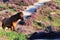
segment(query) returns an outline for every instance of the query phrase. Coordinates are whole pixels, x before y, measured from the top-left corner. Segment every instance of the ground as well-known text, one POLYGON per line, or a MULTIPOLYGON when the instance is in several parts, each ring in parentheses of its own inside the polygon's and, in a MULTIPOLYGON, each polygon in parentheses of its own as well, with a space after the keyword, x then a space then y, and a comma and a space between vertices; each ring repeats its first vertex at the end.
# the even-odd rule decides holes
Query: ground
MULTIPOLYGON (((48 2, 48 3, 46 3, 45 5, 41 6, 41 7, 37 8, 36 12, 35 12, 36 14, 32 14, 32 17, 28 19, 28 18, 26 22, 29 23, 29 25, 28 24, 26 24, 27 26, 24 27, 24 26, 23 27, 21 26, 23 29, 20 30, 20 31, 18 31, 18 33, 17 32, 13 32, 13 31, 4 31, 4 30, 2 30, 1 25, 2 23, 0 22, 0 40, 26 40, 27 35, 24 34, 26 32, 26 33, 29 33, 30 32, 32 33, 32 31, 34 32, 34 31, 38 31, 39 32, 39 31, 44 31, 44 29, 46 29, 47 26, 52 26, 52 27, 54 31, 60 30, 60 0, 54 0, 55 2, 48 2), (22 31, 23 34, 19 33, 19 32, 22 31), (31 29, 29 30, 29 28, 31 29), (31 21, 31 20, 33 20, 31 21), (32 30, 30 31, 30 30, 32 30), (31 18, 32 18, 32 19, 31 18), (31 19, 31 20, 30 19, 31 19), (30 22, 29 21, 30 21, 30 22), (54 28, 53 27, 54 27, 54 28), (58 29, 59 28, 59 29, 58 29), (23 30, 23 31, 22 31, 23 30)), ((19 7, 15 7, 17 5, 11 6, 10 5, 7 7, 7 5, 6 4, 2 4, 2 5, 0 4, 0 10, 2 11, 2 10, 7 9, 9 10, 9 13, 11 13, 11 15, 10 14, 5 15, 5 14, 2 15, 0 14, 1 16, 3 16, 3 17, 8 17, 15 14, 17 11, 19 11, 20 9, 22 10, 22 9, 25 9, 26 8, 26 6, 23 6, 23 8, 22 9, 21 8, 19 8, 20 6, 19 7), (7 15, 9 15, 7 16, 7 15)), ((1 21, 2 18, 0 18, 0 21, 1 21)), ((1 12, 0 12, 1 13, 1 12)))

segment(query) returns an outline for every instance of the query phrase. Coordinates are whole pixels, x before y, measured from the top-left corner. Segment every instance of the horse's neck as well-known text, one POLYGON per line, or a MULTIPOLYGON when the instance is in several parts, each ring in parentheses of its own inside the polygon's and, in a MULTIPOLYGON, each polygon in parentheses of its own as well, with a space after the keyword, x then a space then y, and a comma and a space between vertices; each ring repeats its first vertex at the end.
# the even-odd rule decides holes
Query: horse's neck
POLYGON ((18 17, 11 17, 10 20, 15 22, 16 21, 20 20, 19 19, 18 17))
POLYGON ((17 21, 21 18, 16 18, 15 21, 17 21))

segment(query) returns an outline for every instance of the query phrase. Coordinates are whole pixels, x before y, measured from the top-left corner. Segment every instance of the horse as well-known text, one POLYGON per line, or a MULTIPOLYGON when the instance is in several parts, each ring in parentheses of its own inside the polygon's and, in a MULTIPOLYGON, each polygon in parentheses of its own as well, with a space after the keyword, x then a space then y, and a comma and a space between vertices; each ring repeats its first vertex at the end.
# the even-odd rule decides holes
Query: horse
POLYGON ((24 16, 22 12, 18 12, 17 14, 13 15, 12 16, 8 18, 4 18, 2 21, 2 27, 4 30, 7 26, 8 29, 11 28, 9 29, 15 31, 16 26, 16 22, 20 19, 22 20, 20 21, 24 21, 24 17, 22 16, 24 16))

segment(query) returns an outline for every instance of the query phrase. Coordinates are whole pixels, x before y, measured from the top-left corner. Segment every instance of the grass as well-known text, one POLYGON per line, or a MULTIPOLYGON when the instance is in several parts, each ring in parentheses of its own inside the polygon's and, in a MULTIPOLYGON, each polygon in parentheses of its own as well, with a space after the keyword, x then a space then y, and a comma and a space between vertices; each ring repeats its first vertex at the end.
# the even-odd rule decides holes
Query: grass
POLYGON ((11 9, 9 10, 15 12, 15 10, 13 9, 11 9))
POLYGON ((57 12, 55 13, 60 14, 60 10, 56 10, 53 12, 57 12))
POLYGON ((40 26, 36 23, 38 22, 34 22, 33 24, 35 27, 39 27, 40 26))
POLYGON ((40 21, 43 19, 39 16, 37 16, 37 20, 40 21))
POLYGON ((5 4, 0 4, 0 7, 4 7, 7 8, 7 5, 5 4))
MULTIPOLYGON (((0 30, 0 38, 3 37, 4 38, 5 36, 5 40, 26 40, 26 36, 23 34, 19 34, 15 32, 11 31, 9 32, 2 30, 0 30)), ((51 24, 51 25, 56 26, 60 26, 60 19, 56 18, 54 18, 54 20, 51 24)), ((35 22, 32 24, 37 27, 41 27, 41 26, 40 26, 35 22)), ((60 0, 57 0, 55 1, 57 5, 60 5, 60 0)), ((39 16, 37 16, 39 22, 40 21, 44 19, 42 18, 39 16)), ((49 9, 48 11, 47 9, 45 13, 49 15, 50 13, 49 9)), ((58 10, 54 11, 58 14, 60 14, 60 10, 58 10)), ((15 12, 15 10, 13 9, 8 9, 12 12, 15 12)), ((49 18, 47 16, 45 19, 47 21, 49 21, 49 18)), ((0 7, 7 7, 5 6, 1 4, 0 3, 0 7)), ((46 26, 42 25, 42 27, 43 28, 46 26)), ((21 4, 23 4, 22 2, 21 4)), ((19 3, 19 5, 20 5, 20 4, 19 3)))
POLYGON ((19 34, 15 32, 11 31, 9 32, 2 30, 0 30, 0 36, 1 36, 5 37, 3 36, 8 37, 9 40, 26 40, 26 36, 23 34, 19 34))
POLYGON ((48 11, 47 9, 45 13, 49 15, 50 13, 49 9, 48 11))
POLYGON ((55 3, 58 5, 60 5, 60 0, 55 0, 55 3))
POLYGON ((60 19, 57 18, 56 17, 52 23, 53 26, 60 26, 60 19))
POLYGON ((45 20, 49 21, 48 15, 45 19, 45 20))
MULTIPOLYGON (((52 23, 53 26, 58 26, 59 28, 60 24, 60 19, 55 17, 53 22, 52 23)), ((60 10, 56 10, 54 11, 56 14, 60 14, 60 10)))

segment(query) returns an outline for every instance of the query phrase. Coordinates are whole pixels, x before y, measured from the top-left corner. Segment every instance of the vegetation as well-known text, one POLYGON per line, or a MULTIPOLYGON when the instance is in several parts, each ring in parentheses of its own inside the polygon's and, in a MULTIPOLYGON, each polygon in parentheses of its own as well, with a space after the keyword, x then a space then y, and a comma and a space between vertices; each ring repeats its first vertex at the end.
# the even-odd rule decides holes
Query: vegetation
MULTIPOLYGON (((55 8, 55 9, 53 8, 54 7, 53 5, 52 6, 50 5, 50 6, 48 6, 46 5, 43 7, 42 8, 40 8, 41 10, 37 9, 38 10, 38 12, 36 12, 36 13, 38 16, 35 16, 35 20, 39 21, 39 22, 43 22, 41 23, 42 24, 42 26, 38 25, 38 22, 33 22, 33 26, 37 28, 37 27, 45 28, 45 24, 47 24, 48 25, 48 23, 46 23, 46 21, 48 22, 49 21, 49 23, 51 24, 51 26, 57 26, 57 27, 60 27, 60 10, 55 8), (50 18, 48 17, 50 15, 51 12, 55 12, 57 16, 58 15, 58 17, 55 16, 54 14, 52 17, 53 20, 50 20, 50 18), (44 10, 44 9, 47 9, 47 10, 44 10), (50 10, 50 9, 52 9, 50 10), (46 7, 45 7, 46 6, 46 7), (44 7, 45 7, 45 8, 44 7), (42 11, 41 11, 42 10, 42 11), (54 17, 53 16, 54 16, 54 17)), ((25 34, 18 33, 11 31, 9 33, 8 31, 0 30, 0 38, 3 37, 4 40, 26 40, 26 35, 25 34), (4 38, 5 37, 5 39, 4 38)), ((6 4, 0 4, 0 11, 4 10, 3 10, 8 8, 8 10, 10 10, 11 12, 13 12, 13 13, 17 11, 15 10, 16 8, 13 7, 13 8, 10 8, 6 4), (4 8, 2 9, 2 8, 4 8)), ((15 3, 16 5, 23 6, 23 5, 25 6, 29 4, 26 4, 25 2, 24 3, 23 2, 20 3, 20 2, 19 3, 15 3)), ((55 0, 55 2, 58 6, 60 6, 60 0, 55 0)), ((27 26, 28 27, 28 26, 27 26)))
MULTIPOLYGON (((3 37, 5 36, 6 37, 10 40, 26 40, 26 36, 23 34, 19 34, 17 33, 12 31, 8 32, 9 31, 0 30, 0 36, 3 37)), ((4 40, 5 40, 5 39, 4 38, 4 40)))
POLYGON ((60 0, 55 0, 56 4, 59 5, 60 5, 60 0))
POLYGON ((14 4, 16 4, 17 5, 22 6, 26 6, 29 5, 25 2, 18 2, 14 4))
POLYGON ((52 23, 53 26, 58 26, 59 28, 60 24, 60 19, 57 18, 56 17, 52 23))

